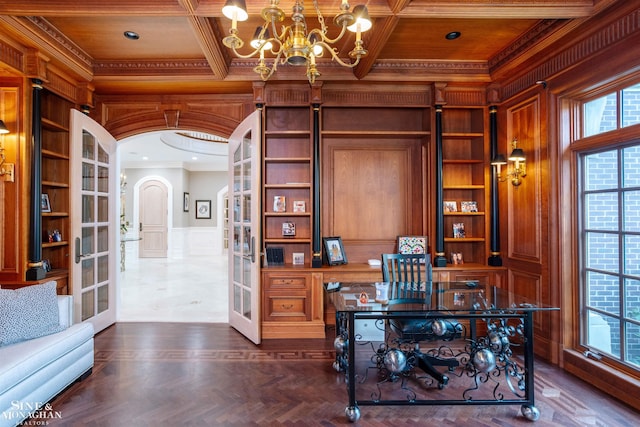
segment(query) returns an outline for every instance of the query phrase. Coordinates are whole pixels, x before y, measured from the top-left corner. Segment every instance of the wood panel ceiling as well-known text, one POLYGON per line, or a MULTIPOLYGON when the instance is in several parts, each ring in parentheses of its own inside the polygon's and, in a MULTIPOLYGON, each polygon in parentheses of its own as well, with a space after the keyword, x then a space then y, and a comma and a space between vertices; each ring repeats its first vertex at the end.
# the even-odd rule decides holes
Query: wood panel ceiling
MULTIPOLYGON (((220 13, 225 0, 74 0, 4 0, 0 6, 0 30, 9 33, 28 49, 38 49, 55 65, 71 69, 78 81, 91 81, 97 93, 212 93, 251 92, 251 82, 260 80, 252 70, 258 60, 234 58, 221 41, 230 28, 230 22, 220 13), (123 35, 124 31, 134 31, 140 35, 140 40, 128 40, 123 35)), ((587 18, 614 0, 365 0, 374 26, 364 37, 369 54, 355 69, 348 69, 326 59, 319 59, 320 80, 431 81, 466 81, 489 82, 493 72, 507 62, 506 58, 526 55, 535 56, 535 43, 560 35, 568 23, 587 18), (462 34, 457 40, 446 40, 445 34, 457 30, 462 34)), ((247 41, 261 22, 259 15, 268 0, 246 0, 251 20, 239 24, 240 36, 247 41)), ((306 80, 304 67, 279 66, 272 80, 306 80)), ((317 0, 326 21, 330 26, 341 0, 317 0)), ((307 0, 304 8, 308 27, 316 27, 313 1, 307 0)), ((344 57, 354 44, 350 37, 336 45, 344 57)), ((289 16, 294 0, 280 0, 280 6, 289 16)))

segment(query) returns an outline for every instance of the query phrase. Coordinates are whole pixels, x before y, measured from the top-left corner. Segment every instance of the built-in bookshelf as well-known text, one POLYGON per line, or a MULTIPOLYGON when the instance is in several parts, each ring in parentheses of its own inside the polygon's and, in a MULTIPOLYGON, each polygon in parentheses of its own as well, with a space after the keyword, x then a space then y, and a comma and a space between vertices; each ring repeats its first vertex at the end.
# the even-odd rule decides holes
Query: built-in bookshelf
POLYGON ((312 144, 310 131, 311 115, 310 107, 273 107, 265 107, 265 125, 263 147, 263 241, 265 251, 269 248, 282 248, 284 265, 293 265, 294 254, 303 254, 304 264, 310 264, 312 256, 312 208, 312 144))
POLYGON ((70 165, 69 161, 70 151, 69 128, 70 120, 69 113, 74 104, 47 90, 42 90, 42 97, 42 193, 42 257, 50 269, 46 276, 67 276, 70 266, 70 249, 69 240, 71 232, 70 225, 70 200, 69 189, 70 165))
POLYGON ((486 128, 486 107, 443 107, 442 152, 443 156, 442 177, 443 186, 445 255, 449 263, 486 263, 486 238, 488 231, 487 210, 489 206, 487 186, 487 165, 486 128))

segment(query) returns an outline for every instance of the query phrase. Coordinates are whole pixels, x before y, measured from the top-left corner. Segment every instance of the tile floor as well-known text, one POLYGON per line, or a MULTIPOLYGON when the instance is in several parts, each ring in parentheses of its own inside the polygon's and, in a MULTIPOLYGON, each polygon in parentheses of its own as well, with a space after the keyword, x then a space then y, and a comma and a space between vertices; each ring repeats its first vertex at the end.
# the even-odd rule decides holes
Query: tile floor
POLYGON ((132 252, 127 251, 126 270, 120 274, 119 310, 117 316, 117 322, 195 322, 228 323, 228 277, 227 256, 196 255, 184 256, 174 254, 167 258, 139 258, 132 252))

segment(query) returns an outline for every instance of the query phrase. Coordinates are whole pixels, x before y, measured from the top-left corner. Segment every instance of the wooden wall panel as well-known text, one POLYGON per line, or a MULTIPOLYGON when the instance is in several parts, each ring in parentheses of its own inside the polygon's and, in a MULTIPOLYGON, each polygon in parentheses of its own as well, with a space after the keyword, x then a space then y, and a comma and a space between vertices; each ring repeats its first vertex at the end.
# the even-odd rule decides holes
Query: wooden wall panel
POLYGON ((540 111, 539 98, 535 97, 513 107, 507 110, 508 132, 506 154, 510 153, 512 149, 510 143, 515 137, 518 141, 517 146, 523 149, 527 159, 526 163, 527 175, 520 186, 514 187, 509 180, 501 185, 507 187, 508 213, 508 257, 529 262, 540 263, 543 233, 541 219, 542 201, 540 165, 540 111))
POLYGON ((342 237, 349 262, 364 262, 371 258, 379 258, 381 253, 394 251, 398 234, 407 234, 422 227, 422 202, 420 194, 422 182, 420 143, 414 140, 403 140, 391 139, 354 141, 340 138, 330 138, 323 141, 323 191, 322 204, 323 208, 322 235, 342 237))
POLYGON ((20 111, 21 93, 19 82, 7 81, 0 80, 0 116, 11 133, 0 135, 0 146, 4 148, 4 154, 6 158, 6 163, 15 163, 15 182, 5 182, 4 177, 0 177, 0 279, 7 280, 19 280, 20 268, 20 248, 22 247, 20 237, 20 191, 19 187, 22 182, 19 175, 21 170, 20 163, 20 138, 22 125, 20 111))

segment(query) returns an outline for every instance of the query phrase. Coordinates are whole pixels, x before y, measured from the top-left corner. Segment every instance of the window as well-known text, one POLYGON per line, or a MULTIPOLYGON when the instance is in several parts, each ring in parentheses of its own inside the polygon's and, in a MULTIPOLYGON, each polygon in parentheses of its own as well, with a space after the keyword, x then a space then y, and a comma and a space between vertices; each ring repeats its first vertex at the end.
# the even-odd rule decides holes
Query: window
MULTIPOLYGON (((582 205, 581 232, 582 273, 581 282, 581 344, 599 353, 605 353, 618 360, 640 370, 640 144, 581 155, 581 201, 582 205)), ((640 105, 640 99, 635 104, 640 105)))
POLYGON ((584 103, 583 106, 583 137, 586 137, 595 135, 640 123, 640 84, 637 84, 584 103))

